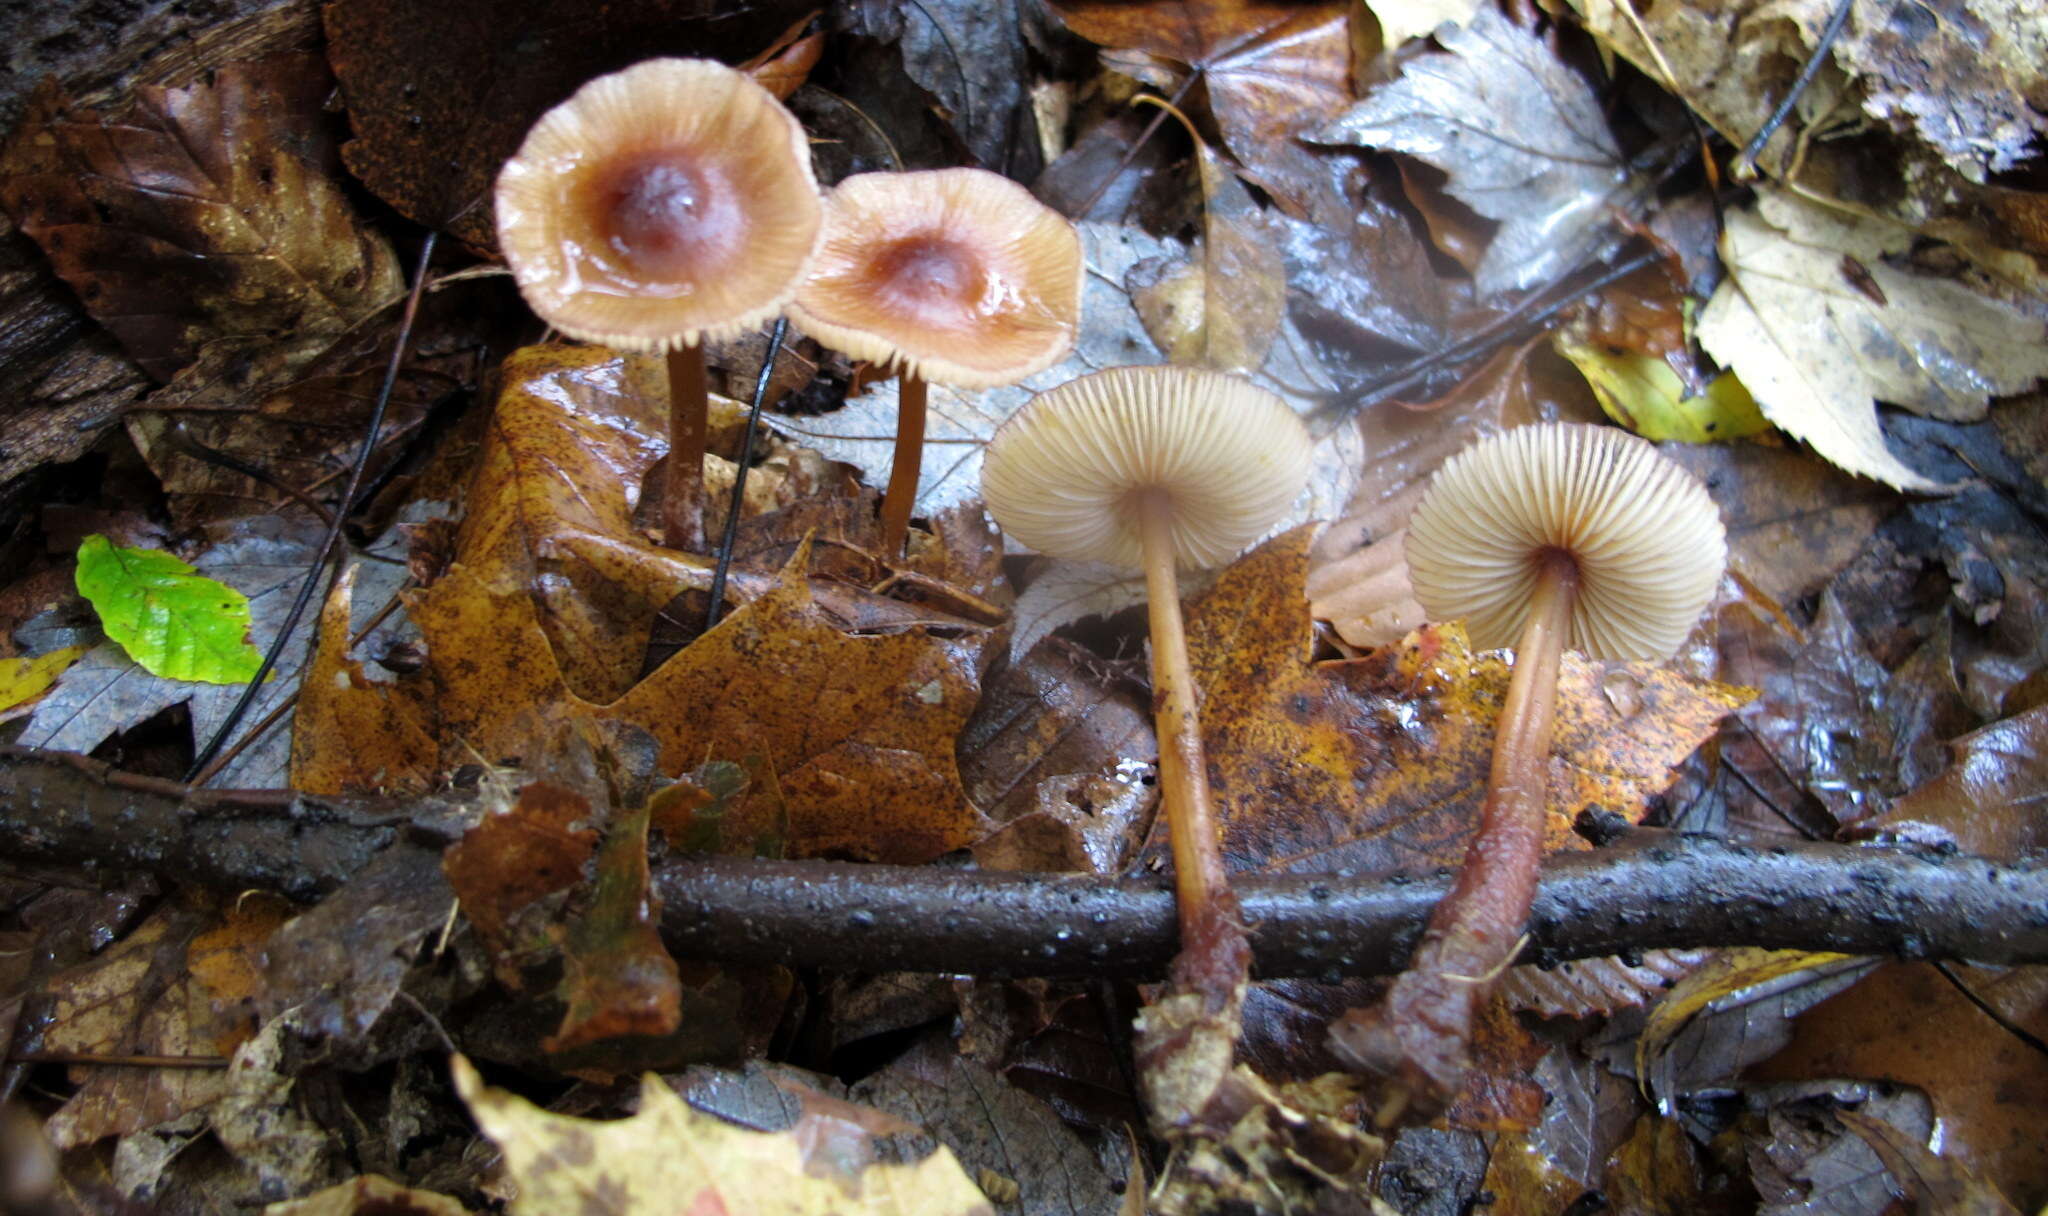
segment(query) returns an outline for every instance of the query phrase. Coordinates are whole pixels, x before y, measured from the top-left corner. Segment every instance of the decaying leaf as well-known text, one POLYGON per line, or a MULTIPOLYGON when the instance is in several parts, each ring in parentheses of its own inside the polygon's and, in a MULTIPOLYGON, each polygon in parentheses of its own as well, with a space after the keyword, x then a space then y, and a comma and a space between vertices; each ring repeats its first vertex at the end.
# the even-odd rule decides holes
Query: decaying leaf
POLYGON ((1471 20, 1478 6, 1475 0, 1370 0, 1368 6, 1380 24, 1384 46, 1392 49, 1413 38, 1428 36, 1443 24, 1465 25, 1471 20))
POLYGON ((645 806, 614 817, 595 861, 595 880, 590 906, 566 927, 561 997, 566 1008, 562 1024, 543 1045, 550 1053, 563 1054, 598 1041, 628 1036, 659 1037, 672 1033, 680 1023, 682 991, 676 964, 662 943, 657 928, 661 902, 650 890, 647 840, 649 813, 645 806))
MULTIPOLYGON (((1239 867, 1320 874, 1348 867, 1364 875, 1456 864, 1476 821, 1489 770, 1495 718, 1510 675, 1505 657, 1472 654, 1458 625, 1429 626, 1366 660, 1312 663, 1313 634, 1303 589, 1311 537, 1299 529, 1264 545, 1225 571, 1188 610, 1188 637, 1193 670, 1205 696, 1202 720, 1212 785, 1228 858, 1239 867)), ((1648 796, 1669 784, 1674 766, 1710 736, 1719 720, 1748 698, 1746 691, 1690 680, 1655 665, 1587 662, 1568 652, 1559 686, 1548 838, 1552 848, 1584 847, 1569 826, 1578 809, 1592 804, 1640 818, 1648 796)))
POLYGON ((1024 655, 1057 628, 1092 616, 1108 616, 1146 600, 1143 575, 1131 570, 1101 564, 1054 561, 1029 584, 1014 606, 1011 645, 1012 658, 1024 655))
POLYGON ((1841 1110, 1835 1116, 1866 1142, 1883 1162, 1897 1190, 1915 1202, 1919 1210, 1963 1216, 2022 1216, 1993 1185, 1972 1175, 1952 1160, 1929 1150, 1924 1140, 1904 1136, 1894 1124, 1850 1110, 1841 1110))
POLYGON ((1884 401, 1936 418, 1971 421, 1984 415, 1988 396, 2019 392, 2048 372, 2044 322, 1958 282, 1900 270, 1884 260, 1909 246, 1914 235, 1904 227, 1827 208, 1785 191, 1766 187, 1754 208, 1729 213, 1721 248, 1729 274, 1701 314, 1697 335, 1707 351, 1739 375, 1770 420, 1846 470, 1913 491, 1944 488, 1901 462, 1886 446, 1872 401, 1884 401), (1860 288, 1844 270, 1851 261, 1875 286, 1875 294, 1860 288))
MULTIPOLYGON (((46 990, 54 1003, 40 1049, 106 1056, 227 1056, 250 1034, 261 944, 282 919, 283 908, 274 901, 257 900, 242 908, 223 909, 197 897, 166 905, 106 953, 53 979, 46 990)), ((210 1104, 227 1091, 227 1077, 221 1069, 80 1068, 81 1087, 48 1122, 48 1133, 59 1147, 74 1146, 156 1125, 210 1104)))
POLYGON ((0 199, 96 317, 118 336, 133 359, 160 380, 168 380, 210 345, 252 350, 284 340, 336 335, 396 297, 402 284, 386 240, 360 223, 339 183, 327 175, 320 105, 330 85, 317 59, 296 53, 222 68, 211 83, 176 89, 139 87, 131 110, 118 117, 72 108, 55 85, 46 86, 0 159, 0 199))
POLYGON ((1482 6, 1468 25, 1441 35, 1446 51, 1409 59, 1399 79, 1376 90, 1313 135, 1319 142, 1356 144, 1407 153, 1448 173, 1448 192, 1481 215, 1502 222, 1475 274, 1482 294, 1529 287, 1558 277, 1610 242, 1612 213, 1624 207, 1622 157, 1588 83, 1561 63, 1542 40, 1510 23, 1490 6, 1482 6))
POLYGON ((655 1075, 644 1078, 637 1115, 608 1123, 553 1115, 504 1090, 485 1087, 471 1065, 458 1055, 452 1063, 456 1088, 485 1132, 498 1144, 519 1190, 509 1210, 535 1216, 596 1207, 627 1216, 672 1212, 709 1213, 746 1211, 767 1214, 873 1213, 877 1216, 963 1216, 994 1211, 987 1198, 969 1180, 950 1150, 942 1147, 915 1164, 874 1164, 852 1176, 819 1176, 810 1170, 794 1134, 756 1132, 695 1111, 655 1075))
POLYGON ((519 982, 519 957, 545 941, 545 925, 523 925, 520 914, 536 901, 577 884, 598 843, 593 810, 582 794, 549 780, 537 780, 522 787, 512 801, 487 806, 481 820, 442 853, 441 867, 462 906, 463 913, 490 949, 500 981, 515 989, 519 982))
POLYGON ((1192 76, 1202 80, 1225 145, 1246 169, 1246 175, 1297 214, 1304 214, 1320 170, 1313 156, 1296 139, 1337 115, 1351 99, 1348 9, 1341 3, 1286 4, 1263 0, 1148 0, 1139 4, 1106 0, 1063 0, 1053 5, 1070 29, 1106 49, 1105 62, 1173 96, 1192 76))
POLYGON ((2039 812, 2042 792, 2048 785, 2048 704, 1953 740, 1951 767, 1901 798, 1872 825, 1913 840, 1947 839, 1968 853, 2017 860, 2039 854, 2048 848, 2048 820, 2039 812))
POLYGON ((380 1175, 362 1175, 298 1199, 271 1204, 263 1210, 263 1216, 401 1216, 468 1216, 469 1210, 456 1200, 446 1195, 404 1186, 380 1175))

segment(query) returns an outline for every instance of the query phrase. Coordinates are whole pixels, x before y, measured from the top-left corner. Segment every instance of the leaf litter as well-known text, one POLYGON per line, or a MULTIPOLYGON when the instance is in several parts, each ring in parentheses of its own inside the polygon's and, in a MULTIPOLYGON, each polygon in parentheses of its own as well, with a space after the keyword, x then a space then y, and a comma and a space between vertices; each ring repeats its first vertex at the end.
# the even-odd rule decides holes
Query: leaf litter
MULTIPOLYGON (((665 6, 558 14, 460 4, 418 14, 353 0, 325 10, 326 49, 353 138, 335 163, 314 57, 214 63, 209 81, 80 105, 47 86, 0 156, 0 198, 61 281, 162 386, 92 449, 27 433, 18 447, 99 485, 29 515, 1 659, 56 674, 15 708, 18 737, 172 774, 238 690, 174 685, 132 667, 37 594, 104 512, 139 513, 198 568, 249 594, 260 648, 318 536, 291 487, 326 505, 389 348, 398 245, 418 235, 361 195, 489 248, 488 179, 535 113, 593 74, 664 50, 744 59, 816 125, 826 166, 981 162, 1089 209, 1087 313, 1075 354, 1025 387, 935 398, 910 554, 879 555, 871 513, 891 456, 895 386, 799 349, 747 492, 724 623, 702 631, 711 562, 651 544, 643 504, 665 476, 665 396, 656 359, 533 339, 500 279, 432 296, 353 535, 381 537, 327 591, 313 639, 288 649, 252 716, 298 704, 217 780, 331 795, 475 791, 467 810, 413 828, 352 882, 297 915, 184 887, 73 942, 45 876, 6 878, 5 939, 67 961, 0 972, 0 1009, 40 1034, 32 1103, 73 1152, 64 1187, 174 1204, 202 1191, 355 1209, 383 1194, 450 1210, 684 1189, 731 1208, 768 1202, 763 1174, 665 1174, 707 1154, 760 1152, 820 1203, 877 1197, 901 1168, 927 1171, 893 1210, 1103 1210, 1145 1198, 1129 1146, 1128 985, 812 976, 669 957, 649 869, 698 852, 1134 874, 1154 865, 1151 725, 1127 575, 1008 557, 976 501, 980 445, 1033 392, 1095 367, 1165 360, 1245 370, 1308 416, 1321 436, 1312 490, 1270 541, 1189 595, 1230 860, 1243 870, 1408 877, 1455 865, 1474 815, 1507 664, 1420 615, 1401 572, 1401 529, 1427 475, 1473 436, 1543 418, 1595 419, 1710 444, 1683 453, 1728 513, 1736 572, 1676 666, 1566 663, 1547 843, 1576 851, 1581 807, 1697 829, 1905 840, 2031 859, 2048 542, 2042 530, 2041 344, 2038 68, 2030 27, 1988 2, 1851 18, 1755 168, 1734 158, 1818 51, 1829 5, 1631 6, 1594 0, 1528 29, 1490 5, 1057 4, 1049 17, 947 3, 680 14, 665 6), (756 1113, 685 1114, 657 1081, 632 1120, 619 1078, 767 1054, 865 1079, 746 1075, 756 1113), (468 1114, 438 1071, 451 1043, 554 1113, 461 1078, 468 1114), (1117 108, 1135 94, 1176 106, 1193 139, 1155 137, 1117 108), (1729 141, 1712 176, 1670 159, 1693 142, 1681 105, 1729 141), (234 1057, 218 1071, 97 1066, 124 1053, 234 1057), (434 487, 461 519, 420 527, 434 487), (401 1080, 366 1103, 361 1079, 387 1067, 401 1080)), ((1199 1111, 1216 1136, 1186 1146, 1151 1199, 1163 1211, 1372 1193, 1386 1210, 1564 1211, 1596 1192, 1628 1210, 1701 1210, 1746 1187, 1772 1211, 1877 1212, 1895 1196, 1997 1212, 2048 1200, 2013 1085, 2030 1086, 2041 1005, 2036 973, 1727 951, 1635 954, 1516 973, 1484 1018, 1477 1079, 1438 1125, 1359 1135, 1356 1082, 1331 1074, 1322 1027, 1372 988, 1296 980, 1249 989, 1243 1059, 1199 1111)), ((739 409, 716 402, 707 475, 717 498, 733 483, 739 409)), ((713 349, 718 384, 749 381, 760 356, 743 342, 713 349)), ((85 318, 76 357, 113 358, 85 318)))

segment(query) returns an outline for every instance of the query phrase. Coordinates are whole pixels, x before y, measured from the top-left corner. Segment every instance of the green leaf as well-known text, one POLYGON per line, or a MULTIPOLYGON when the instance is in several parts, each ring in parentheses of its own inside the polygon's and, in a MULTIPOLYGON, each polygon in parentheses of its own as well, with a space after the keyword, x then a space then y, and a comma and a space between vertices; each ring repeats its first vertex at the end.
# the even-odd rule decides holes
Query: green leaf
POLYGON ((1647 439, 1703 443, 1740 438, 1768 431, 1771 426, 1746 388, 1732 372, 1717 376, 1699 397, 1686 397, 1680 377, 1662 359, 1632 352, 1610 351, 1560 338, 1555 347, 1582 372, 1606 413, 1617 422, 1647 439))
POLYGON ((103 535, 87 536, 77 555, 76 585, 80 593, 95 607, 105 633, 150 673, 164 678, 222 684, 241 683, 253 678, 261 663, 261 655, 249 641, 250 607, 242 592, 195 573, 192 567, 163 551, 113 546, 103 535))

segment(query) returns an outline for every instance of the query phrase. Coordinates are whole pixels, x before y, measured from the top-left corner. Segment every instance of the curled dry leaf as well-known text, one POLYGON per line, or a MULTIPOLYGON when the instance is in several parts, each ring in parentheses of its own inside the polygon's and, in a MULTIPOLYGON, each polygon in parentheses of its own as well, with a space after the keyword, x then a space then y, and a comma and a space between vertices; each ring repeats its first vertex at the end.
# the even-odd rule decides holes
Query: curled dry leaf
POLYGON ((1902 463, 1887 447, 1873 403, 1882 400, 1935 418, 1966 421, 1984 417, 1988 397, 2022 391, 2048 372, 2048 325, 2010 305, 1955 281, 1899 270, 1883 259, 1909 247, 1914 235, 1904 227, 1827 208, 1785 191, 1762 189, 1755 207, 1729 214, 1721 248, 1729 273, 1701 315, 1697 333, 1704 349, 1739 375, 1771 422, 1809 443, 1826 459, 1847 470, 1908 490, 1936 491, 1945 487, 1902 463), (1867 291, 1844 270, 1853 263, 1872 284, 1867 291))
POLYGON ((681 1021, 682 991, 677 966, 660 939, 657 926, 662 902, 650 891, 648 849, 649 810, 646 806, 614 817, 596 857, 594 889, 590 904, 566 926, 563 956, 564 970, 559 994, 566 1008, 559 1030, 542 1044, 550 1054, 561 1055, 603 1040, 631 1036, 660 1037, 674 1032, 681 1021))
POLYGON ((44 86, 0 159, 0 200, 133 359, 159 380, 168 380, 212 344, 253 351, 285 339, 336 335, 398 296, 403 284, 386 240, 360 223, 339 183, 328 175, 320 104, 330 86, 316 59, 295 53, 222 68, 211 83, 175 89, 138 86, 132 108, 118 117, 72 108, 54 84, 44 86))
POLYGON ((656 1075, 643 1079, 638 1113, 625 1121, 597 1122, 551 1114, 506 1091, 484 1086, 469 1062, 458 1056, 452 1064, 456 1088, 483 1130, 499 1147, 518 1190, 509 1210, 533 1216, 585 1209, 593 1204, 615 1212, 754 1212, 784 1216, 821 1216, 829 1212, 882 1216, 914 1210, 924 1216, 984 1216, 994 1209, 945 1147, 913 1164, 874 1164, 850 1176, 813 1173, 793 1133, 763 1133, 693 1111, 656 1075))
POLYGON ((1112 0, 1060 0, 1052 6, 1072 31, 1105 48, 1104 62, 1173 96, 1195 76, 1206 86, 1210 107, 1226 146, 1251 179, 1297 216, 1306 212, 1322 171, 1316 158, 1297 138, 1337 115, 1352 98, 1348 7, 1341 3, 1284 4, 1265 0, 1146 0, 1137 4, 1112 0))
POLYGON ((1542 40, 1512 24, 1491 7, 1482 6, 1469 24, 1440 35, 1446 51, 1409 59, 1399 80, 1379 88, 1313 135, 1321 143, 1348 143, 1406 153, 1445 171, 1451 196, 1501 224, 1475 274, 1482 294, 1524 288, 1556 279, 1612 241, 1612 212, 1626 206, 1620 153, 1589 84, 1563 64, 1542 40))

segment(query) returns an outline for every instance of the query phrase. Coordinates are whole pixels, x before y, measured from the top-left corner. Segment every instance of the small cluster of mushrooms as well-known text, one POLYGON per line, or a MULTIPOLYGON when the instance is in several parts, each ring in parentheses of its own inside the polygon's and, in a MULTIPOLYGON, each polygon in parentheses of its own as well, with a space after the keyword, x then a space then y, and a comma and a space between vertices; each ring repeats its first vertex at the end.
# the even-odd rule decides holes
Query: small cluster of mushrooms
MULTIPOLYGON (((531 307, 563 334, 619 348, 668 351, 672 423, 663 529, 671 548, 700 548, 707 398, 702 343, 741 334, 779 312, 824 345, 897 371, 902 387, 895 463, 882 507, 884 557, 902 553, 917 485, 927 381, 974 389, 1015 382, 1058 362, 1078 333, 1084 262, 1075 228, 1011 181, 976 169, 854 175, 820 198, 801 126, 747 75, 711 61, 657 59, 591 82, 539 121, 499 178, 496 203, 502 249, 531 307)), ((1347 1014, 1331 1031, 1339 1056, 1395 1078, 1406 1101, 1447 1102, 1463 1084, 1470 1023, 1490 980, 1518 954, 1540 862, 1556 683, 1565 645, 1605 658, 1668 659, 1714 592, 1726 557, 1720 517, 1704 489, 1645 441, 1613 428, 1552 424, 1514 430, 1478 443, 1442 468, 1418 508, 1405 541, 1415 592, 1432 620, 1466 619, 1476 646, 1515 646, 1513 677, 1498 726, 1488 799, 1455 889, 1440 905, 1412 962, 1381 1005, 1347 1014)), ((1302 421, 1282 400, 1239 377, 1166 365, 1100 370, 1038 395, 999 428, 984 453, 986 507, 1011 538, 1048 555, 1142 568, 1148 588, 1162 793, 1186 950, 1249 959, 1219 845, 1180 610, 1176 571, 1225 563, 1271 528, 1303 490, 1313 447, 1302 421)))

